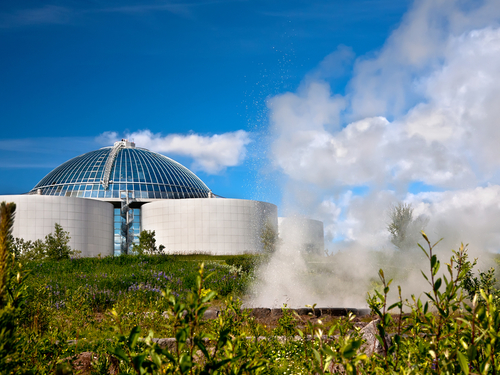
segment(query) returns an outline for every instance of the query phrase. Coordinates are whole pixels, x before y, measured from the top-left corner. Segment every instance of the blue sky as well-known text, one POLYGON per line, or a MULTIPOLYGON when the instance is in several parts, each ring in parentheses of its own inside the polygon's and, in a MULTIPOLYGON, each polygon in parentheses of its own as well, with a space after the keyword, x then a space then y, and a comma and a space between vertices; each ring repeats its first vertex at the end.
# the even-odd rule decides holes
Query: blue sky
POLYGON ((74 156, 105 146, 122 137, 133 138, 138 145, 170 156, 195 171, 215 193, 225 197, 256 199, 277 203, 280 214, 303 214, 324 221, 326 237, 334 247, 364 246, 373 247, 387 242, 387 210, 399 200, 413 204, 416 215, 430 218, 429 228, 436 236, 456 238, 497 252, 500 232, 493 224, 500 213, 500 108, 500 3, 496 0, 428 0, 406 1, 383 0, 241 1, 122 1, 2 1, 0 7, 0 115, 2 134, 0 141, 0 194, 26 193, 53 168, 74 156))
MULTIPOLYGON (((243 163, 213 174, 196 171, 213 190, 222 196, 267 199, 279 204, 280 192, 254 189, 255 184, 262 184, 259 136, 267 131, 266 99, 270 96, 297 88, 306 73, 315 68, 322 59, 342 44, 351 47, 358 54, 365 54, 380 47, 408 8, 408 1, 190 1, 113 2, 99 1, 2 1, 0 8, 0 111, 2 134, 0 146, 0 167, 8 177, 0 180, 0 193, 21 193, 30 189, 51 169, 72 157, 101 146, 93 140, 104 132, 133 132, 146 129, 163 135, 196 133, 207 136, 243 129, 251 133, 252 143, 243 163)), ((189 156, 167 155, 190 166, 189 156)), ((339 77, 337 90, 342 91, 347 78, 339 77)))

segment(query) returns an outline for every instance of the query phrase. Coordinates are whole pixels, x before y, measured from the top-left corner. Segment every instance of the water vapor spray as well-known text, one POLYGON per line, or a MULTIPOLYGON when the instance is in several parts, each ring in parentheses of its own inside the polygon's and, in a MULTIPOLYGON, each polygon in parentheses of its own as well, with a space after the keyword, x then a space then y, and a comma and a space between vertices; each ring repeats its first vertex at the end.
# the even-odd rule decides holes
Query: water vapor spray
POLYGON ((390 208, 401 202, 412 205, 414 218, 420 218, 431 240, 444 239, 437 249, 438 256, 446 260, 461 242, 469 243, 471 257, 479 256, 480 268, 484 270, 490 266, 488 254, 500 251, 500 227, 497 223, 500 216, 500 105, 500 2, 487 0, 465 6, 463 1, 447 0, 440 1, 422 0, 415 3, 378 52, 355 59, 344 46, 320 63, 318 69, 306 76, 298 90, 271 97, 268 101, 271 140, 269 153, 271 166, 284 177, 283 214, 301 214, 325 222, 326 248, 336 256, 330 270, 319 275, 309 275, 308 263, 293 246, 281 246, 271 261, 260 270, 260 280, 254 292, 254 304, 267 305, 318 303, 355 306, 362 304, 379 268, 386 267, 400 277, 404 293, 419 293, 425 289, 419 270, 428 268, 418 248, 405 244, 405 251, 394 245, 387 227, 390 221, 390 208), (331 92, 329 78, 321 73, 352 63, 352 75, 344 95, 331 92))

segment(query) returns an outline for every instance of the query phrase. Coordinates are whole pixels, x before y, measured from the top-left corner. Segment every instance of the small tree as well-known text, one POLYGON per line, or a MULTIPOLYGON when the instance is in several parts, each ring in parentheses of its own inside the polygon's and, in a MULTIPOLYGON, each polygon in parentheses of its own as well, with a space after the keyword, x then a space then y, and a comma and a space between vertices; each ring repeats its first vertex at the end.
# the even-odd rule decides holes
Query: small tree
POLYGON ((261 240, 263 247, 265 253, 273 253, 275 252, 280 241, 278 234, 276 230, 272 224, 268 220, 265 224, 261 234, 261 240))
POLYGON ((161 244, 158 248, 156 245, 155 231, 144 230, 139 233, 139 243, 133 245, 133 250, 136 254, 141 255, 146 254, 151 255, 159 253, 163 251, 165 247, 161 244))
POLYGON ((26 360, 20 353, 22 349, 22 342, 19 335, 20 313, 25 300, 25 289, 23 285, 26 272, 22 271, 22 265, 16 261, 15 255, 11 250, 12 231, 14 220, 16 205, 15 203, 10 203, 2 202, 0 205, 0 366, 1 372, 6 374, 25 373, 22 369, 26 360))
POLYGON ((13 226, 16 207, 16 203, 10 203, 2 202, 0 205, 0 308, 4 307, 6 303, 9 277, 10 277, 10 268, 11 256, 10 251, 11 234, 13 226))
POLYGON ((427 221, 425 218, 421 217, 414 219, 413 214, 414 209, 411 204, 399 203, 392 207, 389 213, 389 217, 390 221, 387 228, 391 235, 391 242, 401 250, 407 250, 412 246, 416 246, 418 241, 420 232, 425 228, 427 221))
POLYGON ((49 259, 54 260, 68 259, 72 255, 74 254, 69 245, 68 246, 71 237, 69 232, 63 230, 62 226, 55 222, 55 228, 54 233, 51 233, 45 236, 44 251, 45 254, 49 259))

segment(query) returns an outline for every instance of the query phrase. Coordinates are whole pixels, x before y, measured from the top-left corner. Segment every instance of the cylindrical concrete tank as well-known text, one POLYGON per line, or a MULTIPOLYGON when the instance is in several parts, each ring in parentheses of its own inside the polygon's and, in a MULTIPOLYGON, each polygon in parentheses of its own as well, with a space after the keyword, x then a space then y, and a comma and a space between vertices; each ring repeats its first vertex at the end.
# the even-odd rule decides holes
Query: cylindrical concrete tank
POLYGON ((13 231, 13 236, 33 241, 39 239, 43 241, 46 235, 54 231, 55 223, 60 224, 64 230, 69 232, 71 239, 69 244, 72 249, 81 251, 81 256, 88 257, 113 255, 113 204, 97 200, 80 198, 36 195, 0 195, 0 201, 12 202, 16 203, 16 210, 13 231))
POLYGON ((261 252, 263 248, 261 238, 266 222, 276 229, 277 225, 277 207, 272 204, 258 201, 235 199, 181 199, 177 200, 165 200, 144 204, 142 208, 142 230, 155 230, 157 244, 165 245, 165 253, 206 253, 216 255, 251 253, 261 252))
POLYGON ((278 227, 279 235, 284 245, 307 253, 316 254, 323 254, 324 250, 324 235, 323 222, 315 220, 299 217, 280 217, 278 220, 278 227))

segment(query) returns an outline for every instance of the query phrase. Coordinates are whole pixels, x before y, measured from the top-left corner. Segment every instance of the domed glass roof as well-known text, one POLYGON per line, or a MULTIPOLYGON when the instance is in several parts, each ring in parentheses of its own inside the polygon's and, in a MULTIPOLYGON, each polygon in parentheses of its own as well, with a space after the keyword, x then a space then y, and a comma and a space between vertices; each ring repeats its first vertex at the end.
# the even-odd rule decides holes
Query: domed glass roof
POLYGON ((120 198, 120 191, 131 191, 133 198, 155 199, 208 198, 211 193, 209 188, 192 172, 177 162, 163 155, 141 148, 136 148, 134 143, 123 140, 120 142, 116 142, 114 147, 107 147, 78 156, 64 163, 47 174, 29 193, 37 193, 39 188, 42 195, 70 196, 94 198, 120 198))

